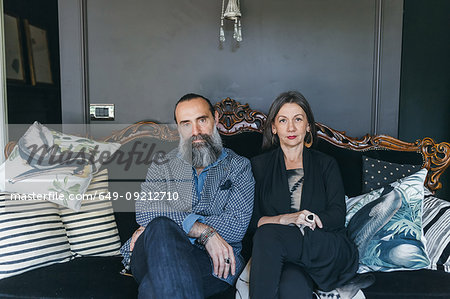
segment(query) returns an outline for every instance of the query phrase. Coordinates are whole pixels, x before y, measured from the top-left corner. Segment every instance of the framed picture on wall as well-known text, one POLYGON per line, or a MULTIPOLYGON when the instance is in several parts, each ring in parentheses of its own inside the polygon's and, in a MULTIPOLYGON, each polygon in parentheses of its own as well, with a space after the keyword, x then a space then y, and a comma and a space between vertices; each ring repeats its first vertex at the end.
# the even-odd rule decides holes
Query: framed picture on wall
POLYGON ((21 41, 20 28, 19 18, 6 14, 4 16, 5 47, 6 65, 6 78, 12 80, 25 81, 25 74, 23 64, 24 63, 23 58, 21 41))
POLYGON ((24 20, 25 30, 27 38, 28 55, 30 64, 31 81, 34 86, 36 83, 40 83, 53 84, 52 74, 51 69, 49 48, 46 30, 33 25, 28 22, 28 20, 24 20))

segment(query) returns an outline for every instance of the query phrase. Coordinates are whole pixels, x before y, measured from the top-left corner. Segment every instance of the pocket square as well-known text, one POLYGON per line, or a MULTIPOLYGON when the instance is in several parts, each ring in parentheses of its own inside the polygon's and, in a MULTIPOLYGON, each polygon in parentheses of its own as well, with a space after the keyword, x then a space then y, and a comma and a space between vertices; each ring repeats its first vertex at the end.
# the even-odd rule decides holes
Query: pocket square
POLYGON ((232 184, 231 180, 227 179, 229 180, 227 180, 221 185, 220 186, 220 190, 226 190, 230 188, 232 184))

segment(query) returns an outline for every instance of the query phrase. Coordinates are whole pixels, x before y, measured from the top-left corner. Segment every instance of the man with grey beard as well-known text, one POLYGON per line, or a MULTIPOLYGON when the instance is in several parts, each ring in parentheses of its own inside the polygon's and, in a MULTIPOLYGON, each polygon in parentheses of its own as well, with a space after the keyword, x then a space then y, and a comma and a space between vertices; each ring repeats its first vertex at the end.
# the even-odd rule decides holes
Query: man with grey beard
POLYGON ((205 298, 221 292, 233 285, 245 265, 241 255, 242 241, 251 217, 253 206, 254 181, 249 160, 222 146, 221 138, 217 129, 218 117, 209 99, 197 94, 187 94, 178 101, 175 107, 174 116, 180 136, 179 147, 167 155, 168 163, 158 165, 152 164, 149 168, 145 182, 141 187, 141 200, 136 201, 136 220, 140 227, 121 249, 125 264, 129 264, 133 275, 139 284, 139 298, 205 298), (161 194, 177 194, 177 198, 150 200, 144 196, 156 193, 161 194))
POLYGON ((219 133, 216 126, 214 126, 212 135, 204 134, 200 134, 186 138, 180 135, 179 151, 186 161, 191 161, 193 167, 198 168, 203 168, 213 163, 218 159, 222 152, 222 141, 219 133))

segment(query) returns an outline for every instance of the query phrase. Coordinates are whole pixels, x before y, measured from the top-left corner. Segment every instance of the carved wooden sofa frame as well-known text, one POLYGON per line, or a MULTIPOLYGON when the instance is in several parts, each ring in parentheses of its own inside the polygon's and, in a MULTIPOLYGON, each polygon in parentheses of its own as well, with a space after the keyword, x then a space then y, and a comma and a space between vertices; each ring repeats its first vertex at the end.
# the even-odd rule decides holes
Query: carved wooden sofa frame
MULTIPOLYGON (((420 153, 423 158, 423 167, 428 169, 428 174, 425 182, 425 186, 434 193, 443 186, 440 180, 441 175, 450 166, 450 143, 445 142, 437 143, 431 138, 426 137, 413 143, 405 142, 389 136, 383 135, 379 135, 373 136, 368 134, 359 139, 350 137, 343 131, 338 131, 320 123, 316 123, 318 133, 318 137, 338 147, 357 151, 382 150, 391 150, 405 152, 413 152, 420 153)), ((215 108, 219 114, 219 122, 218 129, 221 135, 230 136, 245 132, 255 132, 262 133, 266 115, 256 110, 252 110, 248 104, 242 104, 230 98, 227 98, 215 104, 215 108)), ((138 122, 112 134, 101 141, 116 142, 124 144, 138 138, 155 138, 167 141, 174 141, 178 140, 178 132, 168 126, 162 126, 153 122, 138 122)), ((16 143, 10 141, 5 148, 5 156, 9 155, 16 143)))

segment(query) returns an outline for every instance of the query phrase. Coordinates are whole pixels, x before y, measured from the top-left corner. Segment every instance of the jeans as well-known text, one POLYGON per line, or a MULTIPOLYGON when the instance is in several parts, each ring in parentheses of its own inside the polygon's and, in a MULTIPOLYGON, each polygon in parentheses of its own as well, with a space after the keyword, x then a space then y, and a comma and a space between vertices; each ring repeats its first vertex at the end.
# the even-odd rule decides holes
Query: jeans
POLYGON ((166 217, 157 217, 150 222, 135 244, 131 259, 131 270, 139 286, 138 290, 139 294, 138 298, 155 298, 160 299, 169 298, 173 299, 180 298, 205 298, 221 292, 229 288, 229 284, 212 275, 212 264, 208 253, 192 244, 184 231, 173 221, 166 217))

